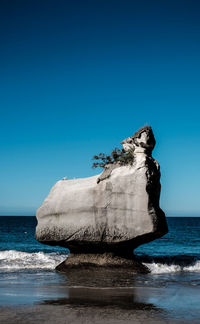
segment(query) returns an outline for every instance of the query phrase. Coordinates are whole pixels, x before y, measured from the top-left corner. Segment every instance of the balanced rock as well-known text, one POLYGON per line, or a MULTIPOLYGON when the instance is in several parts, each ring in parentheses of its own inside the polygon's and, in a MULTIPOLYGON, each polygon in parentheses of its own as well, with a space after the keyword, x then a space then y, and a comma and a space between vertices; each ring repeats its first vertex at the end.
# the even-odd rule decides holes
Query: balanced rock
POLYGON ((106 166, 104 172, 99 175, 87 178, 68 180, 61 180, 56 183, 42 205, 37 211, 37 215, 38 224, 36 230, 36 239, 42 243, 63 246, 69 249, 72 254, 99 254, 108 253, 126 258, 132 257, 134 249, 140 245, 151 241, 164 235, 168 231, 164 212, 159 208, 160 187, 160 169, 156 160, 152 158, 151 154, 155 144, 155 139, 151 127, 148 126, 141 129, 132 136, 122 141, 124 151, 132 155, 132 163, 127 164, 115 163, 106 166))

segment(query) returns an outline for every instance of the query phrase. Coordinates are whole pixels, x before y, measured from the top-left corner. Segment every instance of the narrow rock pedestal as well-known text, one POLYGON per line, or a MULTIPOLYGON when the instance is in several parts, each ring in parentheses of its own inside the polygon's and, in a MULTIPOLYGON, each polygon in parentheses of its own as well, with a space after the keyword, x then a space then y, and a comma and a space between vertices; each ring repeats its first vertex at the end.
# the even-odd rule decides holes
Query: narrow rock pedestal
POLYGON ((95 270, 97 268, 106 269, 104 268, 117 269, 130 269, 135 273, 145 273, 145 274, 150 272, 148 268, 144 265, 133 258, 129 259, 122 257, 117 256, 111 253, 105 253, 103 254, 70 254, 68 258, 63 262, 56 267, 56 270, 60 272, 66 272, 72 269, 91 269, 95 270))

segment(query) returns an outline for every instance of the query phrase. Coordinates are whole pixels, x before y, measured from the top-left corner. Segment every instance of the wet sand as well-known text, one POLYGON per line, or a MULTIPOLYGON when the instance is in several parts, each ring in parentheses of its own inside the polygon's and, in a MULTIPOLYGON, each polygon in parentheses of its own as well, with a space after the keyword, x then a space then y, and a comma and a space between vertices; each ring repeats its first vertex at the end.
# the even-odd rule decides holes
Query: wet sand
POLYGON ((157 279, 151 275, 134 275, 130 272, 108 270, 104 271, 101 270, 89 271, 78 270, 80 271, 71 271, 67 274, 60 274, 52 271, 40 272, 28 271, 26 272, 5 274, 1 279, 0 300, 0 323, 11 324, 17 323, 26 324, 38 323, 57 324, 80 323, 87 324, 136 323, 182 323, 191 323, 195 324, 200 323, 200 310, 199 306, 200 286, 187 286, 185 281, 182 285, 178 276, 176 283, 172 277, 168 283, 163 281, 164 278, 159 275, 157 279))
MULTIPOLYGON (((11 324, 17 323, 26 324, 40 323, 55 324, 65 324, 70 323, 77 324, 81 323, 86 324, 106 324, 147 323, 191 323, 190 319, 187 321, 182 317, 177 317, 177 315, 158 307, 153 304, 140 302, 135 296, 136 292, 134 289, 126 288, 95 288, 78 287, 74 288, 68 288, 67 293, 67 298, 47 299, 37 302, 32 305, 18 305, 0 307, 0 323, 11 324)), ((139 294, 146 295, 152 293, 151 289, 141 288, 139 294)), ((192 320, 192 323, 199 323, 199 321, 192 320)), ((159 288, 157 293, 159 295, 159 288)))
POLYGON ((147 323, 151 324, 156 323, 190 323, 183 320, 170 320, 153 310, 137 309, 129 310, 110 307, 100 307, 96 306, 88 307, 83 306, 57 305, 35 305, 33 306, 3 307, 0 307, 0 322, 7 324, 33 324, 37 323, 52 324, 65 324, 69 323, 76 324, 114 324, 114 323, 118 324, 133 323, 137 324, 147 323))

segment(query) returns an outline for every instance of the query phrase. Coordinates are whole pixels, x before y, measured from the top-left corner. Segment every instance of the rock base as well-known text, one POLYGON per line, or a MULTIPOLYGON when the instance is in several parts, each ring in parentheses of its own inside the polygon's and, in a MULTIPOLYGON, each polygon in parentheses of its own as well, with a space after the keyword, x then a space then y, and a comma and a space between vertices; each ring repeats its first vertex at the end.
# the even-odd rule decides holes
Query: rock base
POLYGON ((132 258, 125 258, 117 256, 111 253, 105 253, 103 254, 70 254, 70 256, 64 261, 56 267, 56 270, 60 272, 66 272, 71 269, 78 269, 83 268, 87 269, 94 268, 102 269, 100 268, 107 269, 121 269, 126 268, 130 269, 133 273, 141 273, 145 274, 150 272, 150 271, 146 266, 134 259, 133 255, 132 258))

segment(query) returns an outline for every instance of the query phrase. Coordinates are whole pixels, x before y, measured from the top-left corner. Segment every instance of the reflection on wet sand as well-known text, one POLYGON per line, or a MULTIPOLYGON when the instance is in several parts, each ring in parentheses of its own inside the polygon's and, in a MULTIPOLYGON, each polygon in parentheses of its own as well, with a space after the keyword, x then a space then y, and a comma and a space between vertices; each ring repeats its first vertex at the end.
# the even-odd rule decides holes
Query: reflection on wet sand
POLYGON ((66 274, 62 274, 67 280, 68 284, 65 288, 66 297, 44 300, 42 304, 61 305, 86 306, 113 307, 117 307, 121 309, 135 309, 156 310, 160 310, 151 303, 139 301, 138 298, 138 290, 135 286, 135 280, 132 272, 129 270, 119 269, 121 270, 105 269, 100 269, 85 269, 69 270, 66 274))
POLYGON ((102 287, 100 288, 109 287, 135 287, 135 281, 136 275, 129 269, 124 269, 102 268, 104 267, 98 268, 92 267, 90 268, 70 269, 65 273, 61 273, 63 280, 67 281, 69 287, 79 286, 80 287, 102 287))
POLYGON ((164 317, 173 320, 183 321, 183 320, 195 322, 198 315, 200 319, 199 300, 199 296, 200 290, 196 287, 192 287, 185 285, 179 285, 171 280, 166 284, 162 285, 162 276, 155 277, 155 285, 152 280, 151 275, 135 275, 130 270, 120 269, 97 269, 83 269, 71 270, 66 273, 61 274, 62 280, 62 295, 57 295, 57 298, 44 298, 40 305, 65 305, 74 309, 89 308, 101 309, 107 311, 115 310, 132 314, 136 311, 145 311, 151 315, 164 317), (66 284, 63 286, 64 280, 66 284))
POLYGON ((58 305, 85 306, 85 307, 89 306, 89 307, 93 306, 106 307, 117 307, 121 309, 148 310, 160 310, 152 304, 146 303, 138 302, 136 297, 134 293, 136 289, 132 288, 93 288, 89 287, 85 288, 84 287, 80 288, 76 287, 72 288, 68 288, 66 292, 66 298, 60 298, 52 300, 45 300, 42 304, 58 305))
POLYGON ((50 324, 83 323, 102 324, 106 323, 111 324, 115 323, 119 324, 130 323, 181 323, 199 323, 200 314, 199 301, 200 286, 197 285, 193 286, 187 284, 188 275, 179 274, 171 275, 167 281, 165 275, 136 275, 129 270, 125 269, 106 269, 102 268, 85 269, 81 269, 71 270, 66 273, 56 273, 51 271, 47 271, 42 273, 28 272, 15 276, 6 274, 7 281, 2 278, 1 283, 0 303, 5 306, 1 308, 1 312, 2 322, 7 324, 16 323, 16 311, 20 313, 18 322, 24 324, 37 322, 50 324), (49 314, 51 314, 51 320, 49 320, 49 314))

